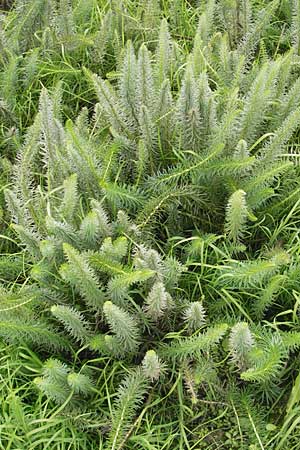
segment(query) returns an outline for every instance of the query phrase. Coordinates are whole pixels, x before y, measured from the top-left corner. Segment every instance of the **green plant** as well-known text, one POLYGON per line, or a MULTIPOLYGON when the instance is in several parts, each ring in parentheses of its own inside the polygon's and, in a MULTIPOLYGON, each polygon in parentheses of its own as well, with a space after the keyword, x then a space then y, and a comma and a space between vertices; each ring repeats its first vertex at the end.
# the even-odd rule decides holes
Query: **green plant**
POLYGON ((2 175, 0 181, 1 230, 0 289, 0 331, 5 356, 0 361, 1 385, 4 401, 0 421, 0 447, 29 449, 50 448, 148 449, 241 448, 297 448, 298 423, 299 277, 299 64, 297 26, 299 6, 297 2, 231 0, 223 2, 171 1, 72 1, 33 0, 16 3, 12 11, 0 17, 0 142, 2 175))

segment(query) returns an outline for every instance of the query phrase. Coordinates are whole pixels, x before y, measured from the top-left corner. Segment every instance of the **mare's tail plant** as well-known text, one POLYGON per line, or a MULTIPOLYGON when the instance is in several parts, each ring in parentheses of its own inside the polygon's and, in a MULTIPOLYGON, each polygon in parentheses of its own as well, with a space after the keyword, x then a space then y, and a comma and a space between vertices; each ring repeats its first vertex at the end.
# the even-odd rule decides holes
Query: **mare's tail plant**
MULTIPOLYGON (((92 445, 103 449, 148 448, 211 448, 223 439, 225 448, 265 448, 276 441, 282 449, 287 435, 270 435, 282 418, 277 412, 287 409, 283 432, 297 426, 298 378, 290 382, 300 369, 296 357, 299 351, 299 184, 298 131, 300 122, 299 93, 299 2, 261 1, 261 8, 249 0, 196 2, 114 1, 25 0, 16 2, 14 11, 0 20, 0 118, 1 178, 0 201, 8 207, 0 221, 4 253, 0 261, 0 336, 5 344, 38 352, 37 365, 24 364, 30 392, 47 416, 58 417, 91 435, 92 445), (282 22, 290 14, 285 38, 282 22), (11 245, 16 254, 8 254, 11 245)), ((19 407, 19 419, 26 428, 16 438, 32 440, 32 418, 19 407)), ((6 445, 20 447, 26 441, 6 445)))

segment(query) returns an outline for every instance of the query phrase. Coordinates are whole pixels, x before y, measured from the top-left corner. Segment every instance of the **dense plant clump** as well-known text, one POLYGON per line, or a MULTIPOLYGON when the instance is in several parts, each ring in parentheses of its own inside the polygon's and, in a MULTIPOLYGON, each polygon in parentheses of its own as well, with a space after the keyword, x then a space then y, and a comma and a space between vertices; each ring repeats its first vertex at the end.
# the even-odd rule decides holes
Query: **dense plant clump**
POLYGON ((16 0, 3 6, 0 16, 0 390, 3 400, 0 412, 0 449, 96 449, 109 450, 134 449, 299 449, 300 260, 299 227, 300 199, 299 146, 300 104, 300 1, 255 0, 193 1, 16 0))

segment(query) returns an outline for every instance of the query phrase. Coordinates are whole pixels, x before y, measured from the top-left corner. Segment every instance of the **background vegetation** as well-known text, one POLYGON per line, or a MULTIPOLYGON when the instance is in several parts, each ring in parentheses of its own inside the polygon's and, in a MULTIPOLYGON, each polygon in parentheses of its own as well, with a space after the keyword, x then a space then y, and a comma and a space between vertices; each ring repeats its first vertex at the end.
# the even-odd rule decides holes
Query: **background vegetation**
POLYGON ((10 10, 0 14, 0 212, 0 338, 0 393, 0 450, 130 449, 275 449, 299 449, 300 376, 299 371, 300 326, 299 155, 300 91, 300 1, 260 0, 186 1, 16 0, 10 10))

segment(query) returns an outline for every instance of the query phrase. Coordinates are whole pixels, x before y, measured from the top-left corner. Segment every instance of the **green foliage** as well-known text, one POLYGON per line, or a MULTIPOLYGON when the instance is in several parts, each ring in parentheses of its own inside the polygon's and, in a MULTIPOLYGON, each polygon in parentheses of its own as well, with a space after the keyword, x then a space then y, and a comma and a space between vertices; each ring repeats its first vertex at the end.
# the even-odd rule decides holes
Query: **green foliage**
POLYGON ((112 429, 111 429, 108 441, 108 448, 114 450, 120 447, 127 431, 130 426, 131 422, 138 407, 142 405, 148 387, 145 379, 140 371, 136 370, 128 375, 124 380, 118 389, 117 396, 112 409, 112 429))
POLYGON ((87 305, 88 306, 94 309, 99 309, 103 304, 105 297, 103 292, 100 287, 95 274, 89 266, 87 259, 81 255, 71 246, 67 243, 63 243, 63 249, 69 263, 62 266, 62 274, 64 278, 78 289, 79 293, 83 296, 87 305))
POLYGON ((109 301, 106 301, 103 307, 103 311, 106 319, 110 327, 110 329, 114 334, 115 338, 114 342, 126 353, 128 352, 132 353, 137 350, 138 342, 138 326, 134 319, 125 311, 120 308, 109 301))
POLYGON ((36 343, 41 346, 45 346, 47 348, 56 348, 60 349, 67 346, 65 339, 57 334, 56 330, 51 330, 48 325, 46 330, 44 327, 45 323, 39 323, 37 319, 33 316, 29 318, 19 318, 15 317, 1 320, 1 336, 6 342, 20 344, 24 342, 31 343, 36 343))
POLYGON ((16 0, 11 10, 0 14, 0 242, 0 391, 3 402, 0 413, 0 449, 134 449, 214 449, 299 448, 299 410, 299 191, 299 2, 234 0, 200 2, 179 0, 148 1, 16 0))
POLYGON ((90 332, 89 328, 89 324, 86 323, 81 315, 75 310, 70 307, 65 306, 61 305, 56 305, 51 307, 51 311, 54 316, 61 322, 62 322, 67 332, 75 339, 81 342, 86 341, 89 336, 90 332))
POLYGON ((203 333, 198 333, 193 336, 181 339, 177 343, 176 341, 170 346, 163 347, 162 352, 163 355, 168 358, 174 358, 178 359, 191 358, 199 355, 203 351, 208 351, 214 346, 218 344, 226 332, 228 327, 228 324, 218 324, 213 327, 209 328, 203 333))
POLYGON ((195 331, 200 328, 204 325, 206 320, 205 315, 205 311, 201 302, 197 301, 198 302, 193 302, 189 304, 186 308, 184 312, 184 319, 187 324, 188 328, 192 331, 195 331))
POLYGON ((226 219, 225 230, 228 234, 228 238, 236 244, 241 236, 242 238, 244 224, 247 218, 246 193, 241 190, 235 192, 230 196, 227 207, 226 215, 226 219))
POLYGON ((145 307, 146 315, 151 319, 155 321, 163 317, 167 309, 171 307, 172 303, 172 300, 170 296, 167 292, 162 282, 156 282, 153 286, 147 297, 145 301, 145 307))
POLYGON ((240 322, 235 324, 231 331, 229 340, 229 344, 232 357, 234 363, 238 366, 240 370, 244 370, 249 364, 249 355, 254 345, 254 341, 248 326, 247 323, 240 322))
POLYGON ((142 366, 143 372, 146 378, 149 378, 151 381, 158 380, 161 375, 163 372, 165 367, 164 365, 154 350, 148 350, 146 353, 144 358, 142 362, 142 366))
POLYGON ((292 410, 292 409, 299 401, 299 387, 300 379, 299 374, 295 380, 287 405, 287 414, 289 414, 292 410))

